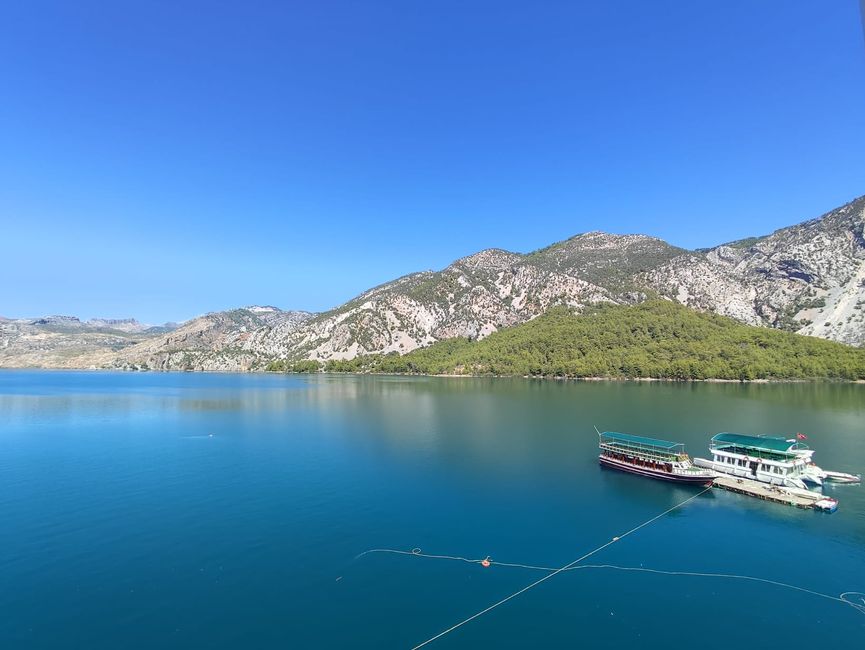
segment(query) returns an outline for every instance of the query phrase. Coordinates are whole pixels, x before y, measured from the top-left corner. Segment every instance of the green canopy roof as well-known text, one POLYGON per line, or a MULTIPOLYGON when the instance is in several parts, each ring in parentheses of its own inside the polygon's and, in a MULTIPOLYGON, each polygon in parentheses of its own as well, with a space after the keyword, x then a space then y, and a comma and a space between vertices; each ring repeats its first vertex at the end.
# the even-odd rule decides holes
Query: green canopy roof
POLYGON ((730 433, 719 433, 712 438, 713 445, 717 447, 735 446, 740 447, 746 447, 763 451, 773 452, 788 453, 797 445, 796 441, 791 442, 783 438, 763 436, 754 436, 730 433))
POLYGON ((628 434, 615 432, 604 432, 600 434, 604 439, 615 442, 616 441, 648 447, 666 450, 672 450, 684 443, 679 443, 656 439, 628 434))

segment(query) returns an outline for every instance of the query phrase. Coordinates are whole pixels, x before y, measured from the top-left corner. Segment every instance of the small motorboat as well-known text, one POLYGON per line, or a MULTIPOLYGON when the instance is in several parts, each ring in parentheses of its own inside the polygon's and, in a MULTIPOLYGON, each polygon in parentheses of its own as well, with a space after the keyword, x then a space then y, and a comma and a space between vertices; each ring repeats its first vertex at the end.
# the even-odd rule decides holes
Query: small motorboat
POLYGON ((814 508, 824 512, 831 513, 836 512, 838 505, 838 500, 828 497, 826 497, 817 501, 813 505, 814 508))
POLYGON ((847 473, 823 470, 824 475, 823 480, 828 482, 848 484, 857 484, 861 482, 861 476, 847 473))
POLYGON ((812 459, 814 451, 809 449, 804 445, 797 443, 795 453, 806 461, 804 468, 801 474, 801 478, 806 484, 817 486, 822 486, 825 482, 829 482, 845 484, 856 484, 861 482, 861 476, 847 473, 825 470, 815 464, 812 459))

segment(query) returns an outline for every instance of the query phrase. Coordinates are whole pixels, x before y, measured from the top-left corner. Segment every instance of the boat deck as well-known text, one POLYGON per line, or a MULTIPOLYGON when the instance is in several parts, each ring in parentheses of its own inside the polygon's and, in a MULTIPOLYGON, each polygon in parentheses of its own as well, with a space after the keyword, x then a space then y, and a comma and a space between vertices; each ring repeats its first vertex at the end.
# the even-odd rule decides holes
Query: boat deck
POLYGON ((716 477, 713 481, 713 486, 733 492, 755 497, 760 499, 806 509, 814 507, 814 503, 826 497, 820 494, 814 493, 813 495, 802 490, 796 490, 772 485, 744 478, 738 478, 733 476, 723 475, 716 477))

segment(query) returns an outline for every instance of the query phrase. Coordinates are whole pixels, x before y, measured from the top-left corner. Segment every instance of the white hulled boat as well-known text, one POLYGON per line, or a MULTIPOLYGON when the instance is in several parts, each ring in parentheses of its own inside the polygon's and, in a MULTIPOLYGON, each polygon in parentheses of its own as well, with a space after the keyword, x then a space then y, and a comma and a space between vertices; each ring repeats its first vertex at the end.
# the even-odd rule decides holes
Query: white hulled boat
MULTIPOLYGON (((812 458, 814 451, 809 449, 805 445, 798 443, 796 447, 795 452, 807 461, 802 479, 807 483, 811 483, 815 485, 822 486, 825 482, 855 484, 861 481, 861 475, 825 470, 815 464, 812 458)), ((794 439, 788 442, 796 442, 794 439)))
POLYGON ((713 437, 710 444, 711 459, 694 458, 694 464, 717 472, 785 487, 807 489, 806 480, 810 455, 804 455, 798 452, 807 450, 806 446, 794 440, 764 436, 753 436, 730 433, 720 433, 713 437))

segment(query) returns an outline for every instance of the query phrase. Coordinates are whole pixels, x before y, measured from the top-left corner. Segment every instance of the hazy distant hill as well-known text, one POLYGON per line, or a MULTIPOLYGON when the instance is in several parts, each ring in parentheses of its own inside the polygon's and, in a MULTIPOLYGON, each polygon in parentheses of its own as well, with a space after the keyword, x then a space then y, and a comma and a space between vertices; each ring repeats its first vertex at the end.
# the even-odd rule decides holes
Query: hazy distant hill
POLYGON ((70 316, 48 316, 34 319, 0 319, 0 367, 64 367, 75 368, 100 367, 113 364, 119 352, 151 337, 171 326, 149 327, 131 319, 97 319, 86 321, 70 316))
POLYGON ((119 367, 189 370, 237 370, 248 369, 257 358, 254 353, 243 350, 243 343, 251 332, 284 323, 301 323, 312 315, 306 312, 286 312, 274 307, 254 306, 208 314, 179 325, 172 323, 156 326, 143 325, 132 319, 93 319, 86 322, 71 316, 51 316, 32 319, 0 319, 0 367, 64 367, 68 368, 119 367))
POLYGON ((453 337, 482 339, 499 330, 532 320, 557 304, 579 312, 595 304, 635 304, 657 295, 698 310, 729 316, 743 323, 785 330, 860 346, 865 342, 865 196, 821 217, 762 236, 749 238, 700 251, 686 251, 649 236, 585 233, 528 254, 488 249, 458 260, 442 270, 413 273, 371 289, 335 309, 319 314, 285 311, 270 307, 251 307, 209 314, 172 328, 146 329, 130 320, 81 321, 68 317, 0 321, 0 365, 149 367, 163 369, 238 370, 260 368, 273 359, 314 360, 349 359, 370 353, 404 353, 453 337))

